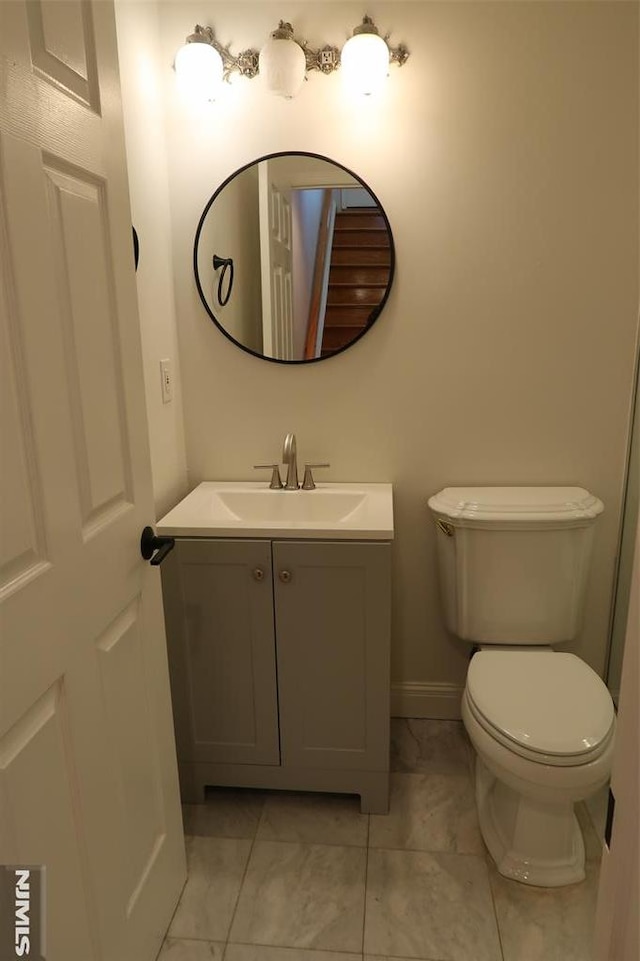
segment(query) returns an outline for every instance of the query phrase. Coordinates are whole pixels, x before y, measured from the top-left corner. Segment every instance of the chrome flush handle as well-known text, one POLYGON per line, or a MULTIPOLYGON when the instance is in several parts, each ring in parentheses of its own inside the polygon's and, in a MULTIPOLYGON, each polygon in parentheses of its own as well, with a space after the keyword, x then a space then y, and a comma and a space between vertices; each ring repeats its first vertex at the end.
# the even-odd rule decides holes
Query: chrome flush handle
POLYGON ((454 526, 446 522, 439 518, 436 522, 438 529, 443 532, 446 536, 450 537, 454 535, 454 526))

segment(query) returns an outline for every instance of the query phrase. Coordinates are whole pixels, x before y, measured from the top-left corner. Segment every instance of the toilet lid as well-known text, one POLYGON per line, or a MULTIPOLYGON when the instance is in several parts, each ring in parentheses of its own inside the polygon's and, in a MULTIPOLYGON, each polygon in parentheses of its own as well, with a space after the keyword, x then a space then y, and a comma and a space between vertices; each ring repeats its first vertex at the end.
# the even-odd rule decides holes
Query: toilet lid
POLYGON ((471 660, 467 680, 467 692, 475 708, 488 725, 515 743, 534 753, 568 757, 592 754, 607 738, 614 720, 613 703, 605 684, 587 664, 574 654, 521 650, 517 651, 480 651, 471 660))

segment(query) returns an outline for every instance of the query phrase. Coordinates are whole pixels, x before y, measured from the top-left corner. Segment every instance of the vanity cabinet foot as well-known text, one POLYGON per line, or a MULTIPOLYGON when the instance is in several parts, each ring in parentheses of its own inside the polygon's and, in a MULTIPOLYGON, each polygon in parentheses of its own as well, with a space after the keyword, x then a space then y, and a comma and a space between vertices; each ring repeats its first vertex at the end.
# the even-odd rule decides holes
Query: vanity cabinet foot
POLYGON ((359 796, 362 814, 387 814, 389 809, 389 771, 358 772, 288 767, 284 766, 276 767, 245 765, 218 765, 178 762, 182 802, 186 804, 204 804, 206 786, 235 787, 292 791, 326 792, 359 796))
POLYGON ((382 775, 377 774, 372 779, 371 783, 366 790, 362 791, 360 795, 362 813, 385 815, 389 813, 389 797, 390 793, 389 776, 388 772, 382 775))
POLYGON ((202 803, 206 785, 321 791, 360 794, 363 813, 387 813, 389 782, 390 668, 390 546, 388 542, 257 540, 176 538, 176 547, 163 564, 162 573, 172 695, 182 796, 187 803, 202 803))
POLYGON ((185 764, 178 762, 178 767, 180 791, 181 800, 182 804, 204 804, 206 799, 206 789, 212 782, 207 779, 200 776, 195 765, 185 764))

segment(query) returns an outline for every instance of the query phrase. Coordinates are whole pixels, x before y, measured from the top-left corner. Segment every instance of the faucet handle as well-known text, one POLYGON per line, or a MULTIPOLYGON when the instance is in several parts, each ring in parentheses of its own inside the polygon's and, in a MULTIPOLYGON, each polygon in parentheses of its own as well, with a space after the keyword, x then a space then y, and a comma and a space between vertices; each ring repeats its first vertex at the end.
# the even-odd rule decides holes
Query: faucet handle
POLYGON ((279 490, 283 488, 283 484, 281 478, 278 463, 272 464, 254 465, 254 469, 268 469, 272 470, 272 474, 269 488, 275 490, 279 490))
POLYGON ((310 464, 305 464, 304 469, 304 475, 302 485, 301 484, 303 490, 313 490, 316 486, 312 473, 312 469, 321 468, 328 468, 332 465, 328 463, 312 463, 310 464))

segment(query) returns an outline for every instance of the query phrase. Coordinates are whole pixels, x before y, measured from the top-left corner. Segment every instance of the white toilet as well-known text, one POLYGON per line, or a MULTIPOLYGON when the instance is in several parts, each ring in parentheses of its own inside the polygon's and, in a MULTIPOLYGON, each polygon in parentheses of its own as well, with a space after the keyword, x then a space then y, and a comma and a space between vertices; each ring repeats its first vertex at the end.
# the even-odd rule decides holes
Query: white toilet
POLYGON ((584 846, 573 803, 590 796, 607 782, 611 769, 615 721, 613 703, 605 684, 584 661, 572 654, 555 652, 550 646, 572 640, 578 633, 584 602, 594 521, 604 508, 601 501, 580 487, 480 487, 476 488, 446 488, 428 500, 436 523, 441 590, 447 627, 452 633, 479 646, 470 663, 462 704, 462 718, 476 753, 476 799, 482 836, 501 874, 528 884, 550 887, 576 883, 584 878, 584 846))

